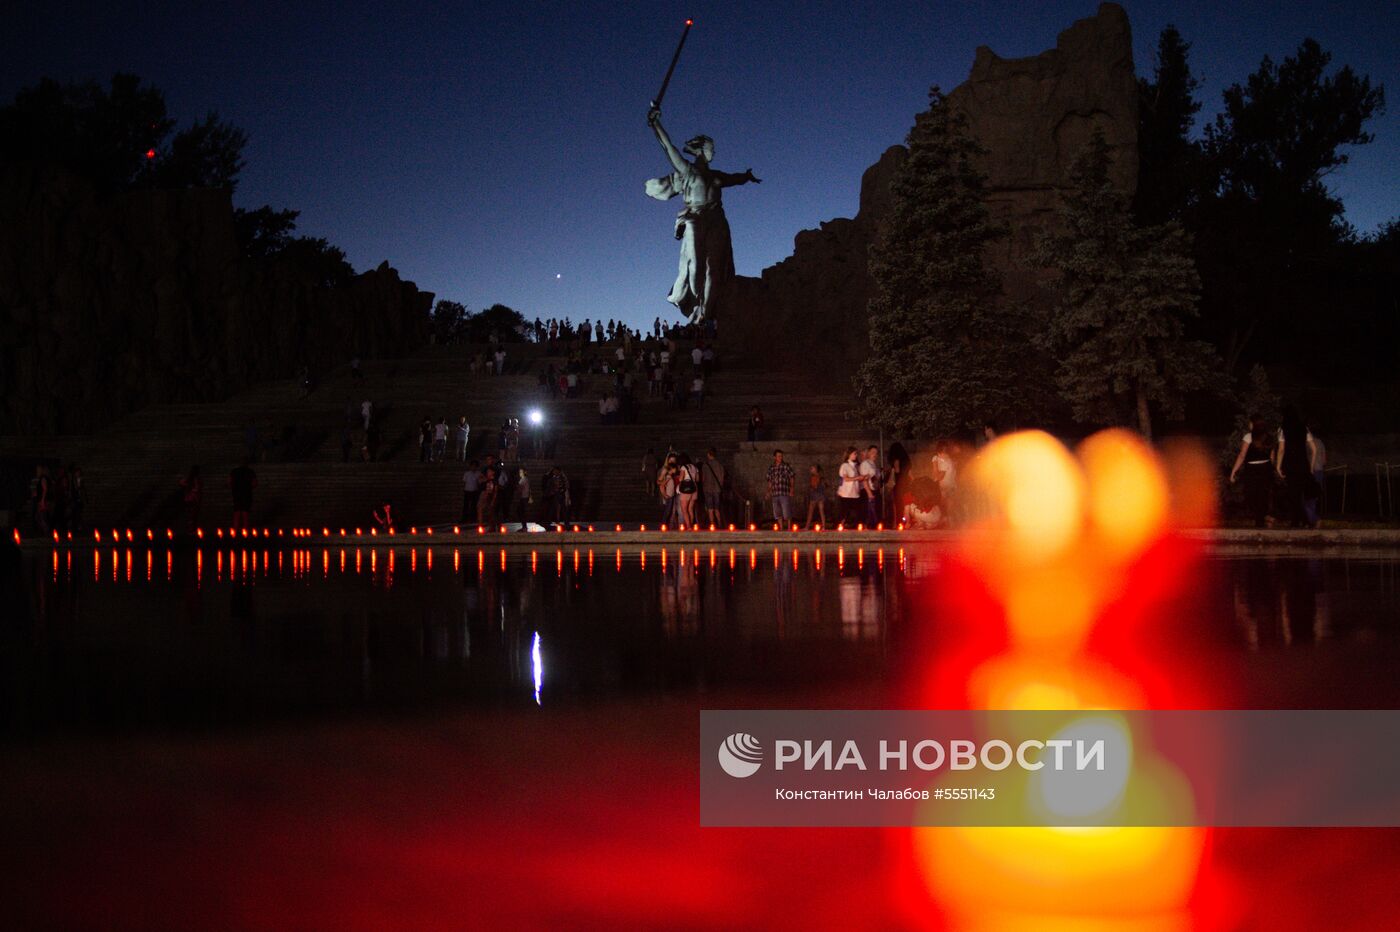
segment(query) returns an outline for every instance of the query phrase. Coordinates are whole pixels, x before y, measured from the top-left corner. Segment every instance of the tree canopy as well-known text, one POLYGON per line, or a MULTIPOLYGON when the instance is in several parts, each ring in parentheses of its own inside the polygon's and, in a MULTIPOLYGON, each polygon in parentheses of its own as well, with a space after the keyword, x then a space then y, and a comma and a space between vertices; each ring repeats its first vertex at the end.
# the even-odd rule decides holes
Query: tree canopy
POLYGON ((871 252, 870 270, 877 289, 868 306, 871 352, 854 380, 865 418, 906 435, 946 435, 1003 419, 1013 412, 1023 411, 1030 388, 1027 361, 1033 352, 1024 323, 1001 299, 1000 276, 984 264, 984 251, 1005 232, 991 220, 985 202, 984 177, 975 162, 981 150, 967 132, 965 121, 936 86, 929 91, 929 108, 917 116, 907 138, 908 155, 892 183, 893 207, 871 252))
POLYGON ((1372 141, 1366 124, 1384 108, 1383 89, 1346 66, 1329 74, 1330 56, 1313 39, 1305 39, 1296 53, 1277 65, 1267 56, 1243 84, 1234 84, 1223 93, 1223 110, 1206 129, 1203 150, 1207 175, 1199 203, 1187 220, 1197 236, 1197 257, 1205 287, 1207 333, 1219 344, 1231 369, 1246 358, 1285 362, 1291 354, 1308 351, 1297 338, 1307 316, 1330 303, 1329 270, 1336 267, 1356 233, 1342 220, 1342 204, 1325 182, 1328 175, 1348 162, 1347 148, 1372 141))
POLYGON ((1185 320, 1197 314, 1198 279, 1186 233, 1177 222, 1141 228, 1133 220, 1127 202, 1109 181, 1110 151, 1102 132, 1097 130, 1071 167, 1072 189, 1066 194, 1061 226, 1041 238, 1038 262, 1058 272, 1057 300, 1043 337, 1048 350, 1060 361, 1054 378, 1075 419, 1092 425, 1131 424, 1150 439, 1153 432, 1153 410, 1173 419, 1183 417, 1189 393, 1221 384, 1219 360, 1210 344, 1184 339, 1185 320))
POLYGON ((211 113, 176 133, 176 121, 168 115, 163 93, 131 74, 116 74, 107 89, 94 82, 61 84, 48 78, 18 92, 13 103, 0 109, 0 138, 5 140, 0 160, 56 165, 90 179, 100 190, 111 192, 143 187, 234 187, 244 163, 245 133, 211 113))
POLYGON ((1191 72, 1188 59, 1189 45, 1174 26, 1169 25, 1160 33, 1152 79, 1139 77, 1139 179, 1133 206, 1137 222, 1150 225, 1180 218, 1195 200, 1201 184, 1201 147, 1190 137, 1201 105, 1195 97, 1199 82, 1191 72))

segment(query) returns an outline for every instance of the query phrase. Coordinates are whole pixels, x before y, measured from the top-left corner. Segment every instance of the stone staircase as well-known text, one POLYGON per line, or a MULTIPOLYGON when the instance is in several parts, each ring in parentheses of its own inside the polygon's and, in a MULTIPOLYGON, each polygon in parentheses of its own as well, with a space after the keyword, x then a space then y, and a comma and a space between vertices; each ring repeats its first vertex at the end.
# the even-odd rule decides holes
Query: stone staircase
MULTIPOLYGON (((786 441, 831 448, 833 470, 841 447, 864 435, 845 415, 854 403, 850 393, 811 394, 800 375, 725 366, 723 346, 702 408, 673 409, 642 392, 637 424, 599 424, 598 399, 611 385, 612 376, 582 376, 576 399, 551 399, 536 374, 551 362, 562 366, 564 357, 547 355, 543 346, 511 344, 501 377, 469 372, 468 361, 479 347, 428 347, 413 357, 365 362, 362 380, 353 380, 348 367, 325 375, 308 396, 291 379, 257 384, 221 403, 150 406, 89 437, 0 438, 0 456, 17 472, 37 459, 78 463, 83 469, 87 500, 86 523, 96 527, 179 527, 181 511, 178 482, 195 462, 201 466, 205 496, 199 523, 206 526, 227 525, 232 517, 226 474, 246 457, 248 428, 255 425, 264 451, 252 465, 258 476, 254 521, 269 526, 365 526, 376 503, 389 499, 404 524, 449 524, 458 520, 461 507, 461 463, 420 463, 416 431, 423 417, 467 417, 472 429, 469 457, 482 457, 494 448, 500 426, 508 416, 520 417, 526 432, 521 453, 530 453, 528 411, 539 407, 553 436, 553 456, 522 459, 536 490, 548 466, 558 463, 572 481, 575 520, 603 523, 656 521, 655 497, 642 493, 640 461, 648 447, 661 454, 670 446, 699 458, 712 445, 727 464, 746 443, 746 421, 751 405, 761 406, 770 429, 761 449, 786 441), (341 441, 348 406, 357 416, 362 399, 372 398, 381 430, 378 462, 342 461, 341 441)), ((543 516, 538 497, 531 518, 543 516)), ((739 494, 757 496, 757 490, 740 487, 739 494)))

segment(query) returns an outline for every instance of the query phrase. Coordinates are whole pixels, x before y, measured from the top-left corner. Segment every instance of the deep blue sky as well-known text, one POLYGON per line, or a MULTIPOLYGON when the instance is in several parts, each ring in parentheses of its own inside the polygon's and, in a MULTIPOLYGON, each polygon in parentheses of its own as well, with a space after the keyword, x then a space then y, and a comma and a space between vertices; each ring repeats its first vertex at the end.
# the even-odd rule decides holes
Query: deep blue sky
MULTIPOLYGON (((341 245, 358 270, 387 260, 419 286, 477 309, 499 300, 532 316, 617 317, 639 323, 674 310, 664 301, 677 261, 670 223, 677 204, 645 198, 641 183, 668 168, 644 121, 686 15, 697 20, 665 102, 664 122, 677 140, 701 131, 716 138, 718 167, 739 172, 750 166, 765 183, 729 191, 726 200, 739 272, 752 275, 789 254, 795 232, 856 211, 860 174, 887 146, 901 141, 933 82, 949 90, 963 80, 981 43, 1010 58, 1051 48, 1060 29, 1096 10, 1095 2, 805 3, 624 2, 426 4, 416 8, 381 2, 285 2, 97 4, 29 3, 8 11, 0 35, 0 98, 42 77, 106 80, 117 69, 136 73, 163 89, 182 124, 212 109, 248 132, 247 165, 235 197, 240 206, 296 207, 302 231, 341 245)), ((1252 72, 1266 53, 1279 60, 1310 34, 1342 62, 1386 85, 1393 105, 1372 127, 1377 139, 1330 181, 1363 233, 1400 214, 1400 3, 1143 2, 1128 2, 1139 74, 1150 69, 1157 32, 1172 21, 1192 44, 1192 67, 1203 80, 1203 119, 1215 111, 1222 88, 1252 72)))

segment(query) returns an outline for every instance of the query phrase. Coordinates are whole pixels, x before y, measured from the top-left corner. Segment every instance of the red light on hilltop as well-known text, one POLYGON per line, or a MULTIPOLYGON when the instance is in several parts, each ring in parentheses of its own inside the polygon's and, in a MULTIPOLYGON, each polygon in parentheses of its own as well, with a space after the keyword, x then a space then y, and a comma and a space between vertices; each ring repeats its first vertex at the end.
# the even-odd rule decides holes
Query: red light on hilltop
POLYGON ((156 152, 153 148, 146 151, 145 156, 148 160, 156 158, 156 152))

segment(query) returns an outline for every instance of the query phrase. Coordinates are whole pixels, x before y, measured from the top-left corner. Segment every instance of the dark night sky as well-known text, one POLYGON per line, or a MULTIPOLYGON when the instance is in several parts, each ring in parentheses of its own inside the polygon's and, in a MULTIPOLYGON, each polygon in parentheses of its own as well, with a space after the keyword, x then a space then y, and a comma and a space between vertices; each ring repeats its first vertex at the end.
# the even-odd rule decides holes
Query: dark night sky
MULTIPOLYGON (((686 16, 697 20, 665 102, 664 121, 678 141, 701 131, 716 138, 716 166, 737 172, 751 166, 765 184, 732 190, 726 197, 739 272, 752 275, 790 253, 794 233, 856 210, 860 174, 887 146, 901 141, 932 82, 950 90, 965 78, 980 43, 1009 58, 1052 48, 1058 31, 1095 10, 1094 2, 806 4, 623 2, 427 4, 293 2, 93 4, 29 3, 6 13, 0 35, 0 98, 42 77, 104 80, 122 69, 161 87, 181 124, 215 108, 250 137, 236 204, 299 208, 301 232, 328 238, 361 270, 387 258, 408 280, 476 309, 500 300, 532 316, 615 317, 639 323, 673 310, 663 300, 675 271, 676 249, 670 234, 675 205, 645 198, 641 183, 667 169, 644 120, 686 16)), ((1330 181, 1362 233, 1400 214, 1400 100, 1400 4, 1128 1, 1139 73, 1150 69, 1157 33, 1170 21, 1192 42, 1192 67, 1203 80, 1204 117, 1215 112, 1221 88, 1248 75, 1266 53, 1279 60, 1310 34, 1343 63, 1387 85, 1393 104, 1372 126, 1377 139, 1330 181)))

